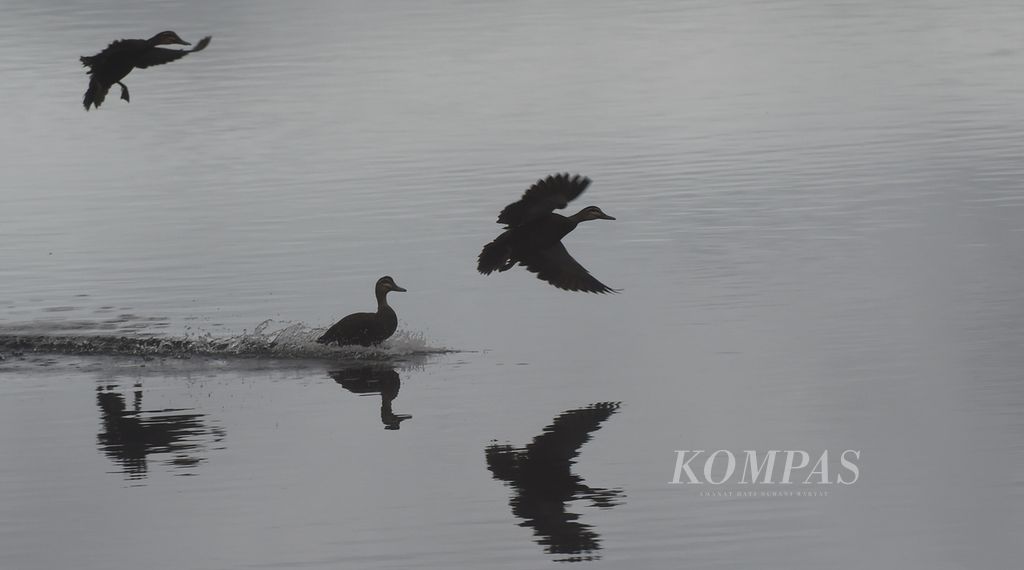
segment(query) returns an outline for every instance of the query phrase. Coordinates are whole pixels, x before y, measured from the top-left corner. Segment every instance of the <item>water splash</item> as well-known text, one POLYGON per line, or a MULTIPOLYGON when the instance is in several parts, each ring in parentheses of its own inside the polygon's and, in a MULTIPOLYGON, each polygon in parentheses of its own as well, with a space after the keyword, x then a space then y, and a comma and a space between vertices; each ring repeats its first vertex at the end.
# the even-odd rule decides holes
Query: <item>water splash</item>
POLYGON ((47 353, 73 355, 95 354, 100 355, 149 356, 180 358, 199 356, 237 357, 286 359, 395 361, 410 357, 456 352, 447 348, 431 346, 423 334, 411 331, 399 331, 392 337, 377 347, 342 346, 326 346, 315 342, 324 330, 309 327, 302 323, 280 323, 268 319, 258 324, 252 331, 225 337, 206 332, 179 337, 25 334, 20 331, 0 330, 0 353, 17 356, 27 353, 47 353))

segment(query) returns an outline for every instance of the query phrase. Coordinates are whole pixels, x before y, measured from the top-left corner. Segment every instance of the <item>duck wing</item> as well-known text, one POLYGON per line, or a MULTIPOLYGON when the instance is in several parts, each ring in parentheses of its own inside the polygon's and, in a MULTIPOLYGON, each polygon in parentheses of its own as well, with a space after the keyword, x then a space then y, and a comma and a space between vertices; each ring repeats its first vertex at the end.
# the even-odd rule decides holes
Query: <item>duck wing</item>
POLYGON ((355 313, 347 316, 340 320, 329 328, 326 332, 317 339, 317 343, 326 344, 336 342, 340 345, 353 344, 358 344, 368 335, 373 331, 375 315, 370 313, 355 313))
POLYGON ((579 175, 571 176, 566 173, 553 175, 538 181, 525 192, 520 200, 505 207, 499 215, 496 223, 505 224, 509 227, 520 226, 554 210, 564 208, 587 188, 591 182, 589 178, 579 175))
POLYGON ((521 256, 520 261, 529 271, 536 273, 538 278, 564 290, 600 293, 613 293, 617 291, 605 285, 592 276, 589 272, 570 255, 562 243, 560 242, 548 248, 521 256))
POLYGON ((536 273, 539 278, 549 282, 559 289, 567 291, 581 291, 587 293, 619 293, 597 279, 578 261, 572 258, 561 242, 547 249, 520 256, 520 263, 530 271, 536 273))
POLYGON ((143 53, 136 61, 134 66, 143 69, 157 65, 165 64, 181 58, 188 54, 200 51, 206 48, 212 39, 211 35, 203 38, 191 49, 185 50, 181 50, 161 48, 152 48, 143 53))
POLYGON ((83 56, 79 58, 83 66, 90 68, 89 73, 93 73, 96 69, 101 68, 111 59, 130 55, 145 50, 148 45, 147 40, 137 39, 121 39, 111 43, 103 50, 97 54, 92 56, 83 56))

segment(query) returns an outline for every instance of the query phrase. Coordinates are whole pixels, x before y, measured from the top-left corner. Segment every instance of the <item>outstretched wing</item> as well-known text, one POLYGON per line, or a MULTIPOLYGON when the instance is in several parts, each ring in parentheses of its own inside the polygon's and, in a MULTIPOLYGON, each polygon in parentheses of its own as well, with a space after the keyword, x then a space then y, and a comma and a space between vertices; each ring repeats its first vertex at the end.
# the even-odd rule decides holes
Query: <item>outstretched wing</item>
POLYGON ((571 176, 567 173, 548 176, 544 179, 539 180, 526 191, 520 200, 505 207, 498 217, 497 222, 512 227, 521 225, 557 209, 565 208, 568 203, 580 195, 590 184, 590 179, 579 175, 571 176))
POLYGON ((536 273, 538 278, 564 290, 600 293, 613 293, 617 291, 605 285, 592 276, 589 272, 570 255, 562 243, 558 243, 546 249, 522 257, 521 262, 529 271, 536 273))
POLYGON ((165 64, 181 58, 188 54, 200 51, 206 48, 213 37, 207 36, 198 42, 192 49, 186 50, 180 50, 161 48, 152 48, 141 54, 134 64, 135 67, 143 69, 157 65, 165 64))
POLYGON ((136 39, 123 39, 112 42, 104 50, 93 56, 84 56, 80 58, 81 63, 90 69, 89 73, 93 73, 95 69, 103 67, 106 62, 111 58, 130 54, 144 50, 148 47, 146 40, 136 39))

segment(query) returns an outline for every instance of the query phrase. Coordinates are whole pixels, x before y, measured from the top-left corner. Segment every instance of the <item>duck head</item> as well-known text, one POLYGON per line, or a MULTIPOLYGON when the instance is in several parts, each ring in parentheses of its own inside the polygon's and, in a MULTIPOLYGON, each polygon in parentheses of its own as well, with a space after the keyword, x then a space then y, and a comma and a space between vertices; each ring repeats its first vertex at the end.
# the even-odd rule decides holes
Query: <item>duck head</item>
POLYGON ((391 276, 385 276, 376 281, 375 290, 378 294, 385 294, 392 291, 401 292, 406 292, 407 290, 397 285, 391 276))
POLYGON ((572 217, 578 222, 598 219, 615 220, 616 218, 606 214, 597 206, 587 206, 572 217))
POLYGON ((191 43, 182 39, 173 31, 164 31, 157 34, 148 40, 151 45, 191 45, 191 43))

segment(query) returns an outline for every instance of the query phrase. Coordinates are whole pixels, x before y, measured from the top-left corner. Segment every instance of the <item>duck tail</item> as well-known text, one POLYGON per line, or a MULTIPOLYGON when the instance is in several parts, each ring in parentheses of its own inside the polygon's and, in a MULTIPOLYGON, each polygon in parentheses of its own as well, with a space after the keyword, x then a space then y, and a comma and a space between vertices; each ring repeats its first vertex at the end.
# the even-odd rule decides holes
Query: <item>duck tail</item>
POLYGON ((101 82, 94 77, 90 81, 89 87, 85 93, 83 100, 84 107, 88 111, 91 105, 97 108, 101 105, 105 98, 107 90, 102 84, 101 82))
POLYGON ((511 254, 511 248, 509 247, 507 233, 505 233, 483 247, 478 259, 478 271, 482 274, 488 275, 494 271, 505 271, 515 264, 509 259, 511 254))

